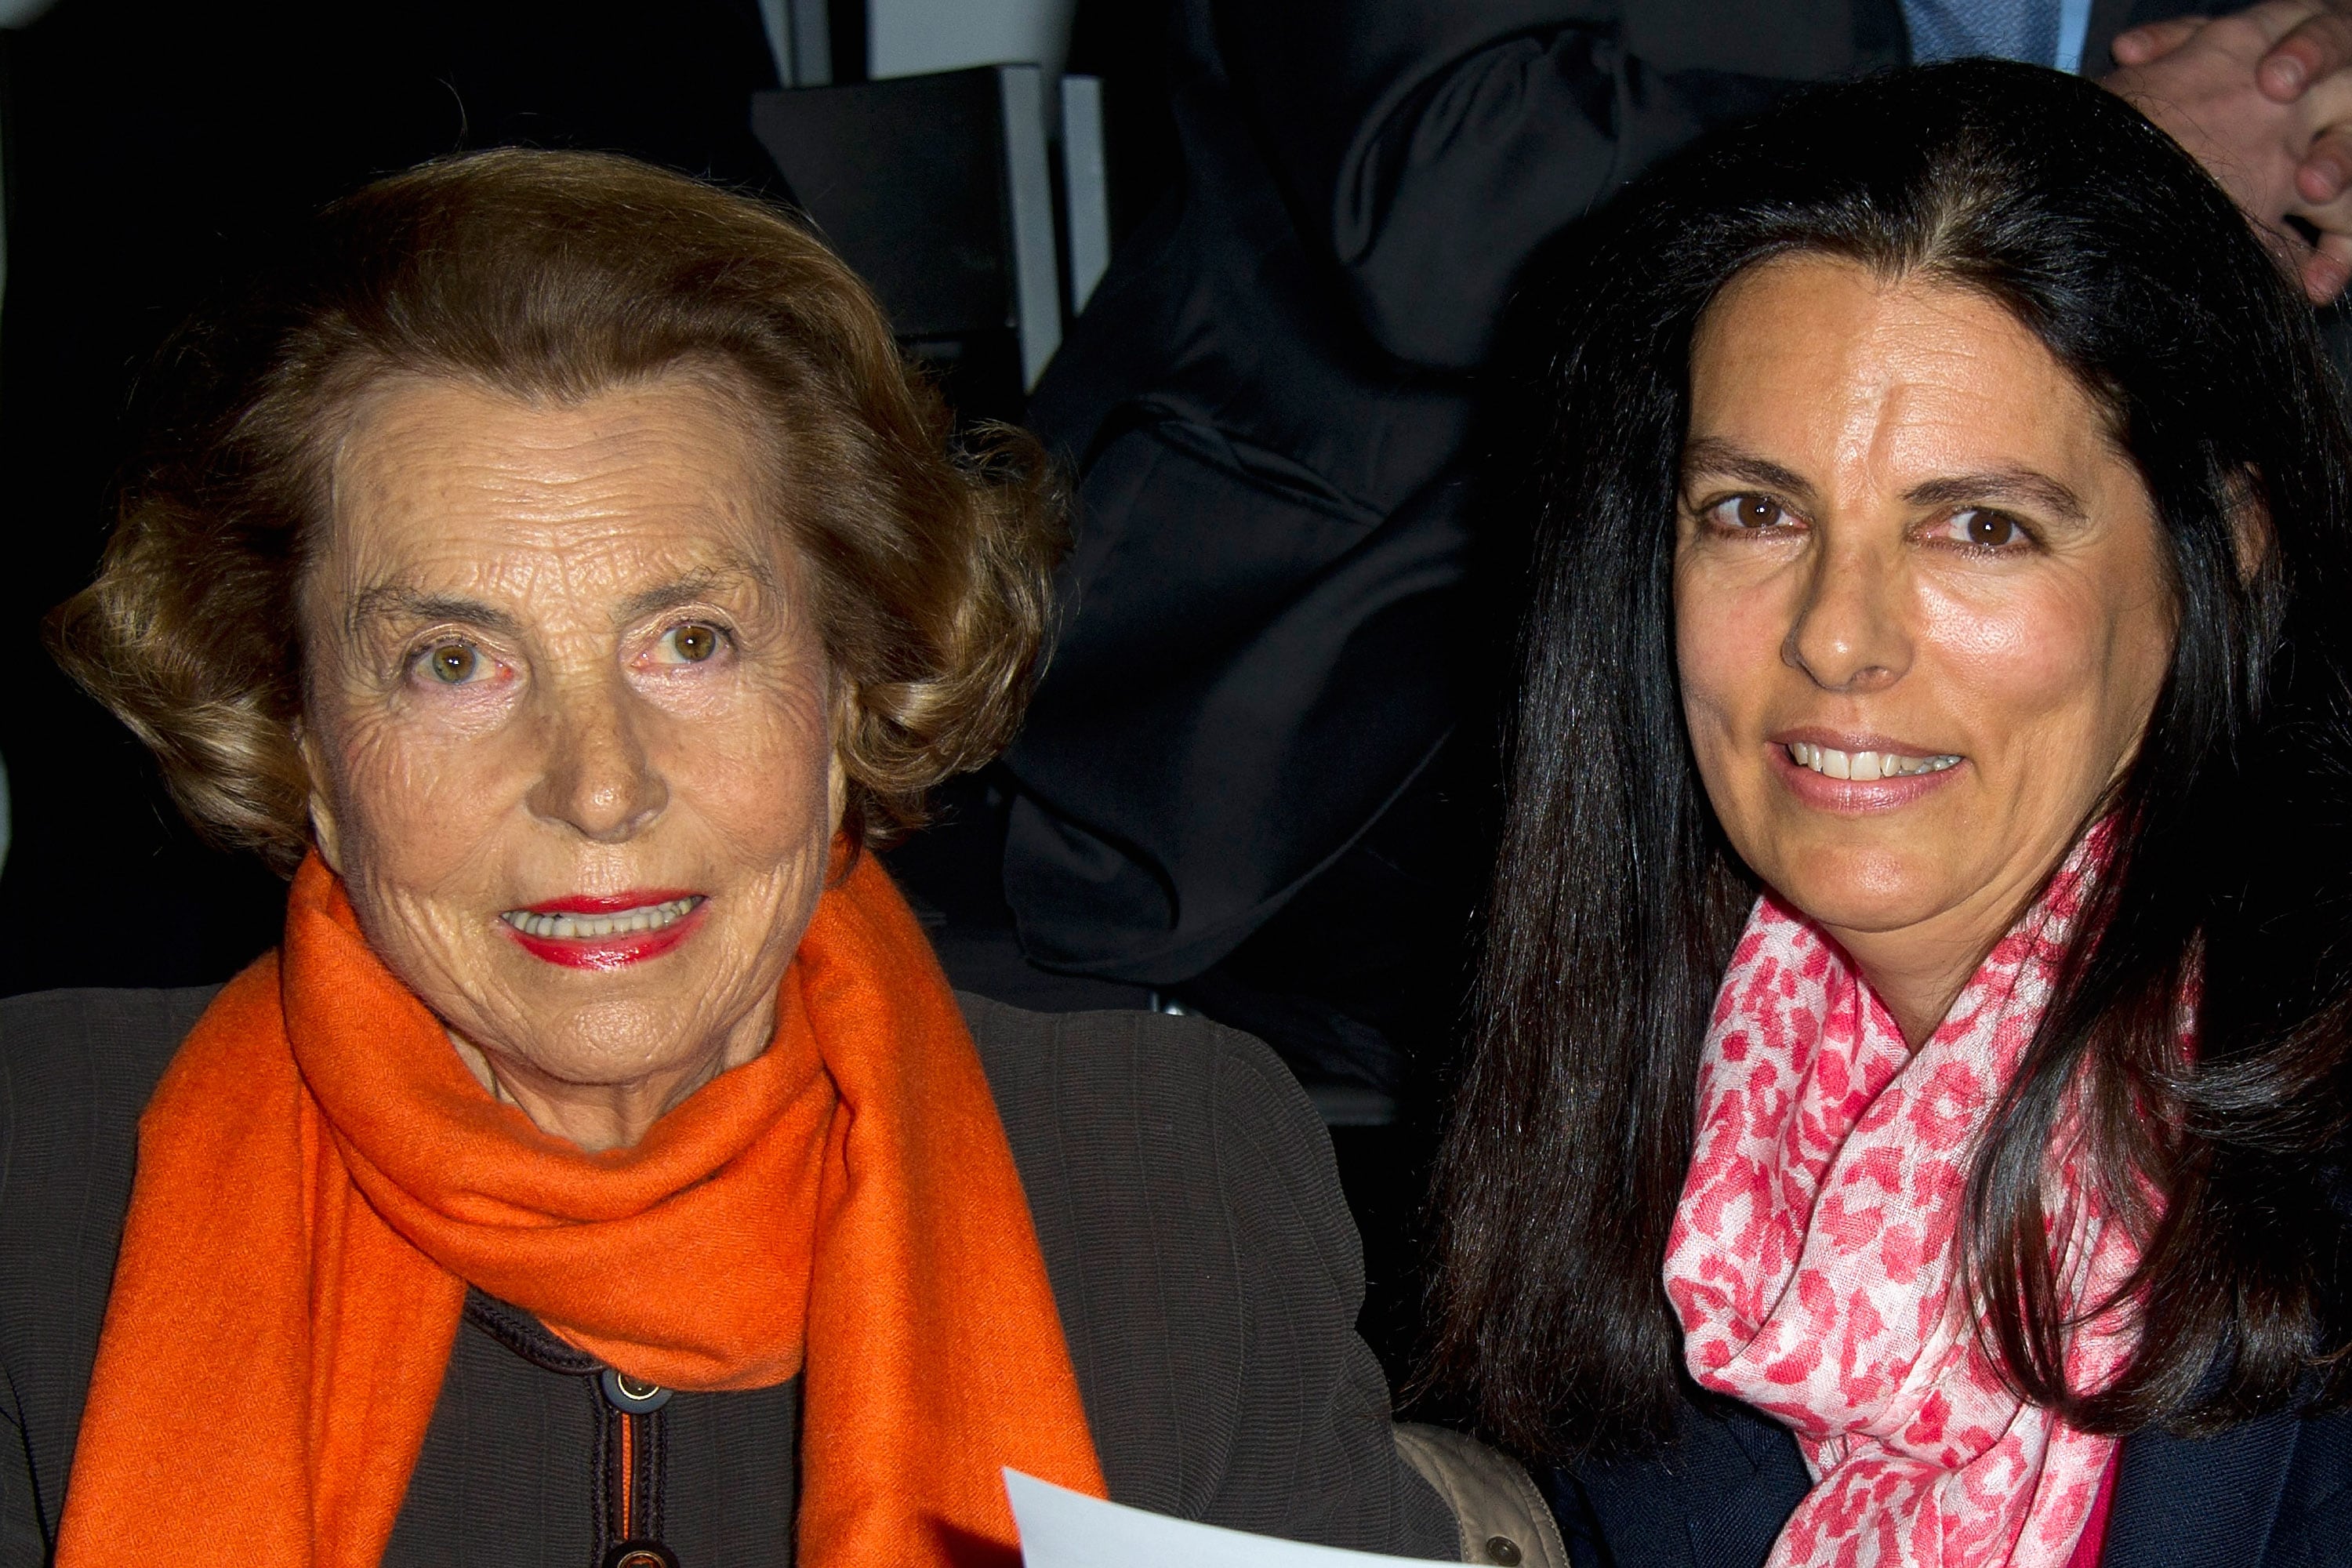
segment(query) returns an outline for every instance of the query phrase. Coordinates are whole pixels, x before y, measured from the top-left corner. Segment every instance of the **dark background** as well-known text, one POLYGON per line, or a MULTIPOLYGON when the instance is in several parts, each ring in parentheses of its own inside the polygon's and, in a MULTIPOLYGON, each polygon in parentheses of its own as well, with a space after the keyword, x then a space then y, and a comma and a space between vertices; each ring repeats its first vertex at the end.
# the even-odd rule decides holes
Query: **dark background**
POLYGON ((86 984, 178 985, 222 979, 276 940, 283 885, 254 861, 205 848, 181 820, 132 737, 57 673, 37 640, 41 616, 89 577, 109 521, 108 489, 126 447, 125 411, 136 372, 169 329, 308 213, 373 175, 454 151, 513 142, 618 149, 758 189, 776 187, 772 166, 748 133, 745 107, 751 91, 776 86, 776 70, 752 0, 667 0, 659 6, 573 0, 416 0, 392 10, 232 0, 196 6, 160 0, 65 0, 25 30, 0 37, 9 251, 6 307, 0 318, 0 472, 6 473, 6 570, 0 573, 0 658, 14 675, 0 738, 13 792, 14 840, 0 884, 0 993, 86 984))

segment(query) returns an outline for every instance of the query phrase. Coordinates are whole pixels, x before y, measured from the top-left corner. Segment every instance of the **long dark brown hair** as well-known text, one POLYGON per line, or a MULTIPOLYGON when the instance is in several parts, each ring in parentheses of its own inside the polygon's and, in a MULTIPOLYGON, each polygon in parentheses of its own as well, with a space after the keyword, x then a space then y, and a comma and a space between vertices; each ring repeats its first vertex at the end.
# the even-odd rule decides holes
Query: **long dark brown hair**
POLYGON ((2352 984, 2352 726, 2346 628, 2352 608, 2352 429, 2309 312, 2231 201, 2175 143, 2105 90, 2042 69, 1979 60, 1894 73, 1810 93, 1747 130, 1695 150, 1632 190, 1527 289, 1535 430, 1525 492, 1534 562, 1501 841, 1475 1006, 1474 1045, 1440 1162, 1433 1381, 1465 1396, 1491 1435, 1530 1455, 1562 1458, 1642 1449, 1669 1439, 1689 1390, 1660 1269, 1692 1149, 1696 1068, 1716 987, 1757 886, 1723 839, 1696 771, 1680 712, 1668 587, 1693 325, 1729 279, 1770 257, 1811 252, 1977 290, 2011 310, 2095 397, 2157 503, 2175 597, 2178 645, 2139 752, 2113 799, 2118 847, 2019 1073, 1974 1156, 1962 1247, 1985 1342, 2021 1394, 2094 1431, 2211 1427, 2287 1404, 2346 1399, 2347 1221, 2336 1204, 2352 984), (2079 1086, 2089 1168, 2139 1226, 2144 1331, 2126 1374, 2096 1393, 2069 1386, 2062 1351, 2068 1324, 2044 1237, 2042 1182, 2055 1122, 2079 1086), (2194 1003, 2194 1053, 2183 1060, 2176 1021, 2194 1003), (2246 520, 2267 516, 2267 540, 2242 552, 2246 520))

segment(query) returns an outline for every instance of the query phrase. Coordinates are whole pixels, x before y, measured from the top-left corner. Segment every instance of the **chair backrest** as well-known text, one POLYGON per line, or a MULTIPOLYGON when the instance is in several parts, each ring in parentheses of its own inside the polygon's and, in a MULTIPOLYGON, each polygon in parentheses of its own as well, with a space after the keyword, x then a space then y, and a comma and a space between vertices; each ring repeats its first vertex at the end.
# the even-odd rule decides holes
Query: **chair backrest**
POLYGON ((1060 79, 1062 142, 1063 207, 1068 310, 1072 318, 1082 312, 1108 265, 1112 244, 1102 80, 1095 76, 1066 74, 1060 79))
POLYGON ((1018 63, 860 83, 756 94, 751 125, 814 224, 877 291, 902 341, 918 355, 942 363, 960 406, 967 413, 1011 417, 1061 341, 1063 301, 1054 195, 1039 67, 1018 63))
POLYGON ((831 9, 828 0, 759 0, 761 22, 777 65, 779 81, 788 88, 828 85, 835 78, 831 9))

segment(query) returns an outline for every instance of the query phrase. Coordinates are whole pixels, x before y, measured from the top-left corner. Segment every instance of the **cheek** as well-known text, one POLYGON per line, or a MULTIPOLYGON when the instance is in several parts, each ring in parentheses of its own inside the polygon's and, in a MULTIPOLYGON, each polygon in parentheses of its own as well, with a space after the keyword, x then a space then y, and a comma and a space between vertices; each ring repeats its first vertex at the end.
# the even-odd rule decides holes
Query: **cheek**
POLYGON ((530 770, 519 735, 455 736, 382 712, 347 717, 322 732, 332 760, 330 797, 343 839, 344 874, 399 889, 425 890, 462 879, 468 867, 479 872, 490 863, 479 851, 528 784, 530 770))
POLYGON ((754 697, 733 711, 680 723, 676 736, 674 766, 668 771, 674 794, 746 859, 761 863, 789 862, 831 838, 834 750, 822 684, 794 680, 754 697))
POLYGON ((1922 637, 1943 669, 1950 707, 1970 720, 1979 747, 1996 755, 2004 749, 2042 753, 2059 764, 2053 776, 2086 771, 2105 778, 2138 733, 2169 655, 2161 610, 2144 595, 2103 594, 2094 582, 2070 578, 2023 582, 2002 593, 1927 595, 1922 637))
POLYGON ((1789 617, 1770 578, 1727 572, 1713 563, 1685 561, 1677 564, 1675 585, 1675 641, 1678 675, 1689 731, 1711 791, 1717 785, 1710 772, 1727 744, 1753 726, 1742 721, 1767 700, 1780 673, 1789 617))

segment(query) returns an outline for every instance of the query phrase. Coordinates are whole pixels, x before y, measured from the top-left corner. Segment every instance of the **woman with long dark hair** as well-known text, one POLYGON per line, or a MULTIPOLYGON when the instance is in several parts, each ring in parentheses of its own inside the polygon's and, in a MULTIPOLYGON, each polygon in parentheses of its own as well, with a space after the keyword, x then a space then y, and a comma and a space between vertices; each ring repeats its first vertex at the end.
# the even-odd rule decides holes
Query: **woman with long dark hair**
POLYGON ((1656 174, 1538 284, 1534 587, 1472 1058, 1442 1163, 1437 1368, 1496 1437, 1554 1465, 1549 1490, 1580 1562, 2033 1565, 2345 1561, 2352 1541, 2324 1518, 2352 1480, 2352 1339, 2341 1149, 2351 1002, 2352 428, 2311 320, 2262 239, 2184 152, 2112 94, 2034 68, 1969 61, 1822 89, 1656 174))

